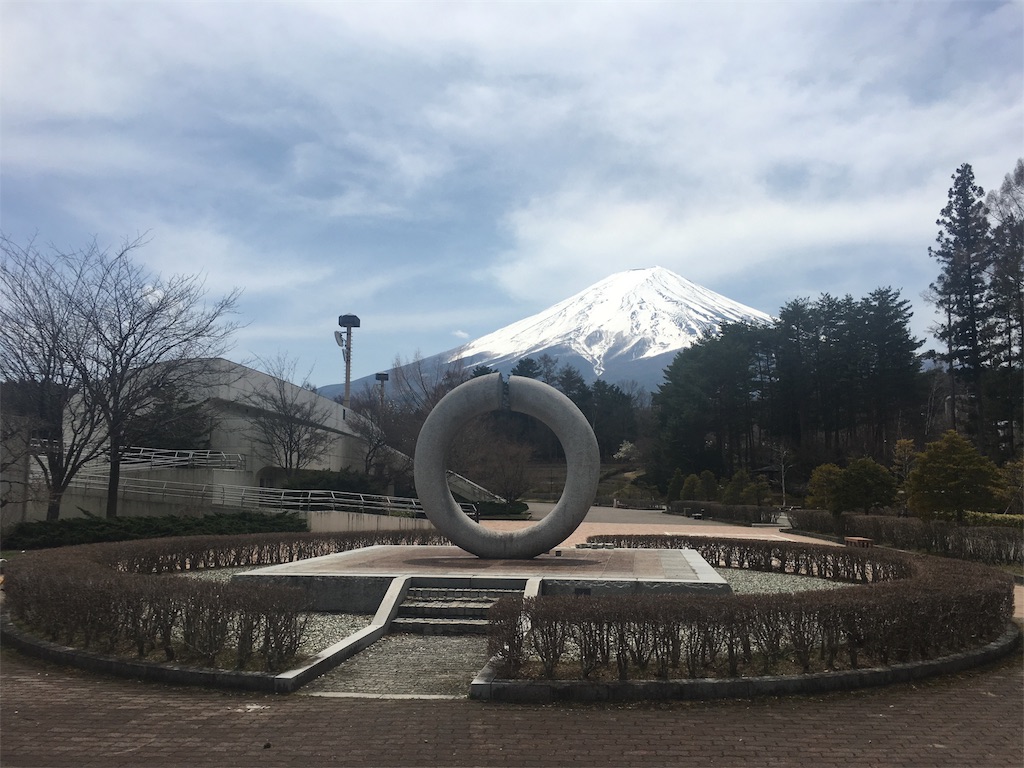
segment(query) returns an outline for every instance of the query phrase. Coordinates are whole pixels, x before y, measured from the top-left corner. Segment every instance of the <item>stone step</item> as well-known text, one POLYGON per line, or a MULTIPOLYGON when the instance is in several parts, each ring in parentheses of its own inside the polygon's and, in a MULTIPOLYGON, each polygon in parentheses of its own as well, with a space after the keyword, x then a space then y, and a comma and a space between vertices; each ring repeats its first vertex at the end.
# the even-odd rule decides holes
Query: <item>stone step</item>
POLYGON ((466 618, 485 619, 489 608, 493 605, 493 601, 443 601, 439 600, 419 601, 410 601, 406 600, 399 608, 398 616, 403 617, 466 618))
POLYGON ((523 595, 521 590, 437 587, 414 587, 409 589, 389 631, 425 634, 487 634, 487 613, 490 607, 502 597, 523 595))
POLYGON ((487 619, 454 618, 397 617, 392 621, 389 632, 394 633, 406 633, 430 635, 488 634, 488 623, 487 619))
POLYGON ((445 601, 464 601, 469 600, 478 601, 487 600, 493 603, 503 597, 514 597, 522 595, 522 591, 513 589, 446 588, 430 587, 412 587, 408 591, 406 599, 420 601, 438 600, 445 601))

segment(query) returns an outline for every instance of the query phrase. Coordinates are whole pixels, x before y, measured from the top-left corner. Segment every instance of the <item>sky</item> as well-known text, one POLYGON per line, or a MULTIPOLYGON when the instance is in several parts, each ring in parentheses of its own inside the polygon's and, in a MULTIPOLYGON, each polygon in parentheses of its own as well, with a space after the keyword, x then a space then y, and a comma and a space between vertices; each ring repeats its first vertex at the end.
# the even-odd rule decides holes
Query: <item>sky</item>
POLYGON ((340 314, 356 314, 362 326, 353 331, 352 379, 449 349, 534 314, 615 272, 660 265, 730 298, 771 314, 793 298, 850 294, 859 299, 878 287, 896 287, 914 307, 913 331, 925 338, 934 314, 921 295, 939 273, 928 253, 955 169, 967 161, 984 189, 997 188, 1024 151, 1024 5, 1020 2, 524 2, 2 2, 0 13, 0 230, 15 242, 75 251, 93 241, 110 248, 143 234, 136 260, 160 274, 202 274, 211 298, 241 288, 232 360, 254 363, 284 355, 316 386, 342 382, 345 364, 332 336, 340 314))

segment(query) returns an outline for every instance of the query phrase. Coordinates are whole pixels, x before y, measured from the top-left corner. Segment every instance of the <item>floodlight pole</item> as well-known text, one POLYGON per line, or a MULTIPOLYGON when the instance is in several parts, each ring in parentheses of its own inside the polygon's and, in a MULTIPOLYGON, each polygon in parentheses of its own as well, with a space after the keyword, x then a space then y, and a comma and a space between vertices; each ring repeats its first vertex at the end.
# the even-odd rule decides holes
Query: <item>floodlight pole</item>
POLYGON ((343 406, 348 409, 350 405, 351 359, 352 331, 353 327, 360 327, 360 320, 356 315, 349 314, 339 316, 338 321, 339 326, 347 330, 343 338, 339 332, 335 331, 335 339, 337 344, 342 347, 345 364, 345 387, 343 401, 343 406))
POLYGON ((383 416, 386 381, 387 383, 389 379, 389 374, 386 372, 380 372, 375 375, 375 377, 379 384, 380 406, 381 419, 383 416))

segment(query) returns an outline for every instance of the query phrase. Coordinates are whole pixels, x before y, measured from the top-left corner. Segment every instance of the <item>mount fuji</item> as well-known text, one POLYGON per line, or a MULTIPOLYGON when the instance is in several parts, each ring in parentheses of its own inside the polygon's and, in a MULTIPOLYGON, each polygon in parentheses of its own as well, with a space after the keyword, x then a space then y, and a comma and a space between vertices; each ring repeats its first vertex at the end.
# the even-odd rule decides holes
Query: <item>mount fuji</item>
MULTIPOLYGON (((652 392, 663 380, 663 372, 680 350, 692 346, 700 337, 716 334, 724 323, 770 323, 771 316, 696 284, 663 267, 620 271, 547 309, 452 350, 422 360, 426 370, 460 361, 468 369, 483 365, 506 374, 524 357, 536 358, 545 353, 558 359, 559 367, 568 364, 577 368, 588 384, 599 378, 612 383, 634 382, 652 392)), ((321 393, 333 397, 334 385, 320 389, 321 393)))

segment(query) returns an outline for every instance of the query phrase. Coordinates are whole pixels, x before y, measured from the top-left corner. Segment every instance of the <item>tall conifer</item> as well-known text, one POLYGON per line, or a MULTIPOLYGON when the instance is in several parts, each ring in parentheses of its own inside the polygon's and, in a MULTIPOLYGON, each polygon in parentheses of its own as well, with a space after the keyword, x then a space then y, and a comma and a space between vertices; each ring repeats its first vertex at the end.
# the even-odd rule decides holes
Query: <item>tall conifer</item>
MULTIPOLYGON (((943 314, 936 335, 946 346, 945 362, 949 368, 956 398, 956 379, 961 379, 967 387, 965 403, 969 403, 978 424, 977 436, 979 445, 984 451, 984 406, 980 385, 983 368, 987 361, 983 332, 989 321, 989 310, 986 302, 987 278, 993 259, 993 246, 983 188, 975 183, 973 168, 965 162, 952 176, 953 184, 948 193, 948 201, 936 222, 940 228, 935 247, 929 248, 929 254, 940 263, 941 273, 931 287, 937 306, 943 314)), ((954 419, 957 404, 954 400, 954 419)))

